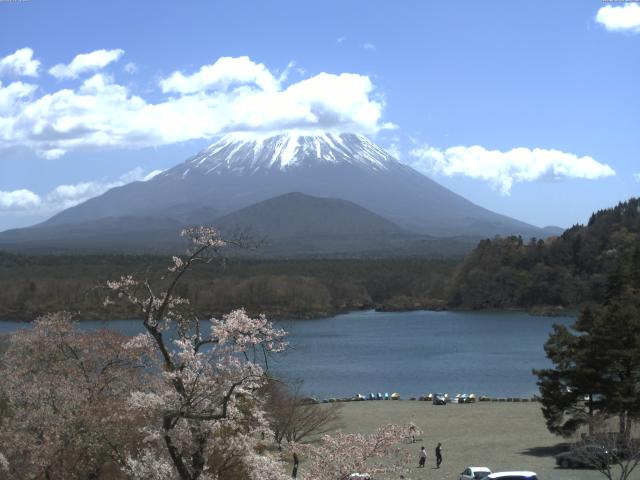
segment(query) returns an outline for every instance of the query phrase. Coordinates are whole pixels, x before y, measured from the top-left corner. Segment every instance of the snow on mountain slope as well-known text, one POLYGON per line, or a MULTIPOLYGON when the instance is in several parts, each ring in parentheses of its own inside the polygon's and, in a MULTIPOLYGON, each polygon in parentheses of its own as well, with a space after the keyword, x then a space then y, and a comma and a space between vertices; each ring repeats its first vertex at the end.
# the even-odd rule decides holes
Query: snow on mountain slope
POLYGON ((101 218, 122 217, 169 218, 183 222, 208 224, 215 219, 251 205, 292 192, 349 201, 387 219, 409 232, 442 237, 451 236, 490 237, 496 235, 518 234, 542 238, 545 232, 536 227, 482 208, 395 159, 364 136, 350 133, 323 133, 314 135, 292 132, 280 135, 233 134, 226 136, 187 160, 145 182, 136 182, 112 189, 104 194, 61 212, 41 225, 48 226, 87 222, 101 218))
POLYGON ((314 135, 292 132, 281 135, 228 134, 180 166, 161 174, 167 176, 184 176, 220 174, 229 171, 246 175, 274 169, 282 171, 296 167, 323 164, 347 164, 367 170, 382 171, 400 163, 363 135, 346 133, 340 134, 325 133, 314 135))

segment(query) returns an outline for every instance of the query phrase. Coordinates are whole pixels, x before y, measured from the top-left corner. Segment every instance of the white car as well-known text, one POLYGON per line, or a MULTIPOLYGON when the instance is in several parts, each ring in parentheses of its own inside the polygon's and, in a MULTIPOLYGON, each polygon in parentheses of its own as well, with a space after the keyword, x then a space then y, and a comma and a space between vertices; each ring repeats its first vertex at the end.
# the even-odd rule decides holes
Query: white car
POLYGON ((505 480, 537 480, 537 476, 535 472, 527 471, 509 471, 505 472, 499 472, 493 473, 486 477, 487 480, 492 480, 496 479, 505 480))
POLYGON ((492 473, 490 469, 486 467, 467 467, 460 475, 460 480, 477 480, 485 478, 492 473))

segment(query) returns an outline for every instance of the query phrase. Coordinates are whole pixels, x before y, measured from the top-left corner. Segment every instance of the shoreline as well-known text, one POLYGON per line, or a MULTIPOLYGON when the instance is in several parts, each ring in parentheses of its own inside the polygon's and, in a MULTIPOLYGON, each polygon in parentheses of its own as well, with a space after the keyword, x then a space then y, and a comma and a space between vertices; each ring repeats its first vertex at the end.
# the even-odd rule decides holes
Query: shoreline
MULTIPOLYGON (((494 308, 480 309, 458 308, 441 305, 435 305, 431 308, 423 305, 412 308, 407 307, 397 308, 390 308, 384 305, 366 305, 359 308, 346 308, 329 311, 312 311, 296 315, 289 312, 278 314, 277 312, 265 313, 270 320, 275 322, 318 320, 330 318, 351 313, 366 312, 394 313, 413 312, 443 312, 448 311, 462 313, 525 313, 533 317, 560 318, 576 317, 580 311, 579 306, 566 307, 545 307, 537 306, 526 308, 506 308, 498 309, 494 308)), ((127 313, 104 316, 104 312, 92 311, 77 321, 81 322, 90 321, 101 321, 108 322, 114 320, 143 320, 127 313)), ((30 323, 48 311, 43 313, 11 314, 13 316, 1 315, 0 322, 30 323)), ((208 314, 202 315, 207 318, 219 318, 227 312, 208 314)), ((253 315, 261 313, 249 312, 253 315)))
MULTIPOLYGON (((359 308, 351 308, 337 309, 330 311, 312 311, 299 314, 294 314, 290 312, 283 313, 271 312, 273 313, 264 312, 271 321, 301 321, 331 318, 336 316, 359 312, 365 312, 369 311, 391 313, 413 312, 420 311, 446 311, 455 309, 434 307, 434 308, 421 307, 392 309, 376 305, 366 305, 359 308)), ((121 315, 104 315, 104 312, 95 312, 90 312, 78 321, 101 321, 122 320, 143 320, 132 315, 124 313, 121 315)), ((0 322, 8 322, 29 323, 45 313, 13 314, 10 316, 4 315, 0 316, 0 322)), ((218 318, 229 312, 212 313, 202 315, 207 318, 218 318)), ((263 312, 249 312, 252 314, 259 314, 263 312)))
MULTIPOLYGON (((432 400, 421 397, 412 396, 408 398, 399 398, 395 399, 387 398, 378 398, 374 399, 368 398, 359 398, 355 397, 328 397, 320 400, 310 397, 302 403, 309 404, 342 403, 383 402, 425 402, 432 405, 432 400)), ((481 395, 476 397, 477 399, 472 401, 462 402, 457 401, 457 398, 450 398, 446 403, 447 405, 451 404, 456 405, 471 405, 481 403, 533 403, 538 402, 537 395, 533 394, 530 396, 493 396, 481 395)))

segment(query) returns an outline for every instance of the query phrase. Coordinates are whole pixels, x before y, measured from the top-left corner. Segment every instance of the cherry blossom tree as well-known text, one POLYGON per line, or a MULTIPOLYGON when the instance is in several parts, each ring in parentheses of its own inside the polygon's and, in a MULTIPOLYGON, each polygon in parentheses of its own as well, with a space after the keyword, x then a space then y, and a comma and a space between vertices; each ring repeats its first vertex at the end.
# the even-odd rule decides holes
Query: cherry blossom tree
POLYGON ((366 474, 371 476, 377 474, 405 474, 409 463, 409 450, 402 445, 410 441, 413 435, 421 434, 412 423, 404 425, 388 425, 380 427, 373 434, 347 434, 339 432, 333 435, 324 435, 318 444, 300 444, 290 447, 308 459, 301 473, 300 478, 314 480, 347 480, 351 474, 356 473, 366 474))
POLYGON ((126 405, 132 387, 142 383, 149 384, 153 379, 146 378, 145 359, 148 353, 125 336, 113 331, 83 332, 77 329, 70 314, 63 312, 44 316, 36 320, 32 328, 18 331, 9 336, 0 363, 0 394, 7 403, 6 412, 0 420, 0 478, 17 479, 89 479, 96 478, 110 465, 123 463, 127 448, 141 440, 138 434, 130 428, 138 421, 126 405))
POLYGON ((131 394, 129 406, 145 419, 145 442, 139 451, 130 453, 127 470, 133 478, 148 479, 162 478, 169 471, 182 480, 195 480, 209 478, 232 478, 230 471, 247 478, 274 479, 283 478, 281 462, 264 451, 263 439, 271 439, 271 433, 264 415, 259 390, 266 380, 265 371, 269 354, 281 351, 286 347, 285 331, 275 328, 263 315, 253 319, 242 309, 233 311, 219 319, 211 319, 208 326, 190 311, 188 300, 177 295, 176 289, 184 275, 198 263, 221 258, 220 249, 239 242, 223 240, 212 227, 193 227, 182 232, 191 242, 185 257, 174 256, 163 281, 164 290, 156 293, 149 279, 139 280, 130 275, 107 284, 112 293, 106 302, 125 301, 137 307, 146 331, 131 341, 142 348, 152 348, 157 352, 163 380, 131 394))
MULTIPOLYGON (((145 332, 130 338, 112 331, 89 332, 78 330, 67 313, 47 315, 36 321, 32 329, 12 333, 0 358, 0 398, 5 406, 0 413, 0 479, 98 479, 115 471, 119 477, 134 480, 285 480, 284 464, 278 452, 265 408, 267 397, 264 390, 269 355, 286 348, 285 331, 274 327, 263 315, 252 319, 243 309, 203 322, 191 312, 188 300, 176 294, 180 281, 196 264, 221 259, 220 248, 239 243, 222 240, 210 227, 197 227, 184 231, 191 244, 186 256, 173 257, 166 273, 157 281, 126 276, 108 283, 109 295, 105 303, 127 302, 137 307, 145 332)), ((325 435, 319 444, 294 445, 305 458, 303 476, 311 480, 340 480, 354 472, 378 473, 403 471, 409 461, 401 443, 416 433, 415 427, 388 425, 369 435, 351 434, 325 435)))

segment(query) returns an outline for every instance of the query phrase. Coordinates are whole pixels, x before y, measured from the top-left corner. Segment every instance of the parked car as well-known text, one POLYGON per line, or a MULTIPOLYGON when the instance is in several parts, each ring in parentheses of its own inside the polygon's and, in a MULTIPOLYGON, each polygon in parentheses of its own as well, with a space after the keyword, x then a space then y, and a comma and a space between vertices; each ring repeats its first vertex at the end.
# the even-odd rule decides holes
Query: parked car
POLYGON ((584 436, 580 444, 583 445, 601 445, 609 451, 608 459, 609 463, 633 459, 640 457, 640 439, 634 439, 626 438, 618 433, 609 432, 595 434, 588 436, 584 436))
POLYGON ((606 467, 611 461, 611 453, 602 445, 581 445, 575 446, 570 450, 556 455, 555 460, 557 465, 562 468, 599 468, 606 467))
POLYGON ((447 403, 445 394, 441 393, 437 393, 433 395, 432 405, 446 405, 447 403))
POLYGON ((458 396, 457 395, 458 403, 471 403, 475 402, 475 397, 473 394, 469 395, 469 394, 464 393, 458 396))
POLYGON ((460 480, 477 480, 485 478, 492 473, 490 469, 486 467, 467 467, 460 475, 460 480))
POLYGON ((496 479, 505 480, 537 480, 537 475, 535 472, 527 471, 508 471, 504 472, 496 472, 489 475, 484 479, 488 480, 492 480, 496 479))

